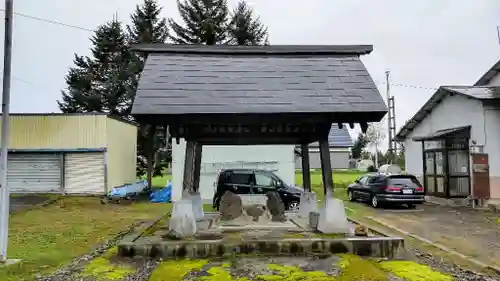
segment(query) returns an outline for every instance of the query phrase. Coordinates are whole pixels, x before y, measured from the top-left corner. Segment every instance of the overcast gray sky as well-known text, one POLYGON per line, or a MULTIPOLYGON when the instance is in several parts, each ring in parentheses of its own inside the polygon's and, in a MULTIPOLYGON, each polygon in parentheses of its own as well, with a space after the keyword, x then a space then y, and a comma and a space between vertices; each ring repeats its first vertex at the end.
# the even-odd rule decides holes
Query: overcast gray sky
MULTIPOLYGON (((428 88, 446 84, 473 84, 500 56, 500 48, 495 27, 500 24, 500 1, 494 0, 321 0, 300 1, 279 0, 248 0, 250 4, 268 27, 272 44, 374 44, 374 52, 362 59, 385 97, 384 70, 391 70, 392 93, 396 96, 398 128, 430 97, 434 90, 395 86, 400 84, 428 88)), ((16 16, 14 30, 12 98, 11 112, 58 112, 56 100, 60 98, 60 90, 65 87, 63 77, 71 66, 74 53, 89 54, 91 32, 52 24, 16 16)), ((15 0, 15 12, 22 13, 92 29, 111 18, 116 11, 120 19, 128 24, 130 14, 140 0, 88 0, 84 1, 66 0, 15 0)), ((179 18, 174 0, 160 0, 165 16, 179 18)), ((237 0, 229 0, 232 8, 237 0)))

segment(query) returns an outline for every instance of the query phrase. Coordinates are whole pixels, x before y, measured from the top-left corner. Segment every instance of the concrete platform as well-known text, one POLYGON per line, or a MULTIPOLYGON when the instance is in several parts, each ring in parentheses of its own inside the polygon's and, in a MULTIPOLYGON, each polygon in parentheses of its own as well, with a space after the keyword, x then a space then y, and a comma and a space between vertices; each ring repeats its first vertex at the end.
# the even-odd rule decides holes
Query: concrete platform
MULTIPOLYGON (((257 222, 247 225, 240 225, 235 222, 230 223, 218 221, 218 213, 207 213, 202 221, 197 222, 197 235, 181 240, 171 240, 168 235, 169 231, 167 226, 157 226, 154 230, 142 235, 133 234, 129 237, 125 237, 118 245, 118 255, 126 257, 144 256, 154 258, 194 258, 229 257, 235 254, 264 254, 272 256, 291 256, 317 254, 329 254, 350 253, 358 255, 394 259, 404 248, 403 238, 378 236, 358 237, 347 234, 324 234, 312 232, 307 226, 306 220, 299 218, 296 213, 287 213, 288 220, 284 222, 257 222)), ((356 225, 352 224, 353 230, 356 225)))
POLYGON ((365 256, 395 259, 404 248, 404 242, 402 238, 392 237, 353 237, 351 238, 338 238, 334 239, 320 238, 288 239, 270 239, 251 241, 230 242, 224 239, 214 240, 172 241, 160 241, 156 240, 140 239, 134 242, 130 242, 120 243, 118 247, 118 254, 123 257, 146 256, 152 258, 197 258, 220 257, 229 257, 235 254, 245 254, 290 255, 328 254, 351 253, 361 256, 365 256))

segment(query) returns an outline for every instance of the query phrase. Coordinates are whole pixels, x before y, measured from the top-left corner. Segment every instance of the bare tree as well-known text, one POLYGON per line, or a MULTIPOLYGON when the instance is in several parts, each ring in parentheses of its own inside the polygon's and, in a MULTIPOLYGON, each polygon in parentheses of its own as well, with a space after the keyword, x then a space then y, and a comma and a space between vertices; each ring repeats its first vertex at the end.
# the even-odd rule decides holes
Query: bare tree
POLYGON ((378 170, 379 163, 378 162, 378 155, 379 147, 382 141, 385 139, 386 135, 384 124, 383 120, 375 123, 371 123, 368 128, 365 136, 369 144, 375 147, 375 166, 378 170))

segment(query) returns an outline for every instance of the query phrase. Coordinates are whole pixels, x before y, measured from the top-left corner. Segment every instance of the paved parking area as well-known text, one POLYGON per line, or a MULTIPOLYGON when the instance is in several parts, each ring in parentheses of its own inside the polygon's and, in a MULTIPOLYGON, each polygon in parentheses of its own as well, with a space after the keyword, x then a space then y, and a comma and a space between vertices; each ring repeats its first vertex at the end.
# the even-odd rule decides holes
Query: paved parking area
POLYGON ((10 201, 10 212, 16 212, 24 210, 32 207, 39 204, 42 204, 52 199, 48 196, 34 195, 25 195, 21 196, 17 195, 15 196, 11 196, 10 201))
POLYGON ((425 204, 420 206, 414 211, 391 208, 389 209, 373 209, 376 213, 375 217, 379 220, 390 225, 419 236, 452 249, 458 252, 492 265, 500 266, 500 214, 492 212, 462 208, 425 204))

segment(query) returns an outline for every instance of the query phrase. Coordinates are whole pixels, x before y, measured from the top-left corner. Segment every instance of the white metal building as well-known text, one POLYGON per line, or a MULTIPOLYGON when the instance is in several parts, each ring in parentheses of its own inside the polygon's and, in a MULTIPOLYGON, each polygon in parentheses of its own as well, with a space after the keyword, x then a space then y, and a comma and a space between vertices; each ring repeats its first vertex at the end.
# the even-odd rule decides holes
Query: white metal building
POLYGON ((442 86, 403 127, 397 135, 397 139, 404 143, 405 151, 406 171, 418 176, 425 185, 428 194, 446 198, 471 196, 471 174, 470 151, 472 147, 489 155, 489 196, 491 202, 500 202, 500 71, 500 60, 473 86, 442 86), (467 141, 461 145, 457 144, 452 141, 461 138, 467 141), (449 181, 442 178, 445 174, 449 174, 449 181), (445 143, 438 140, 452 140, 445 143))

